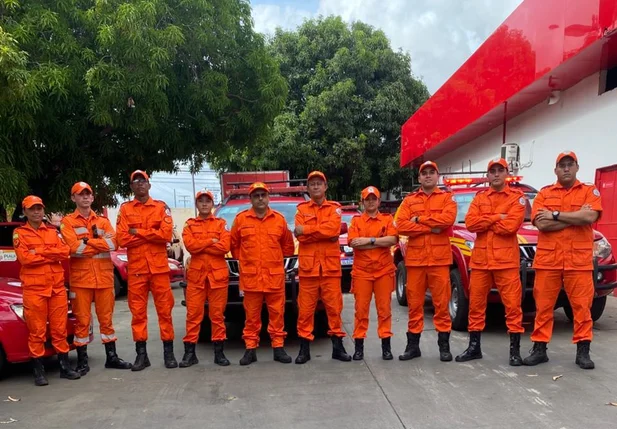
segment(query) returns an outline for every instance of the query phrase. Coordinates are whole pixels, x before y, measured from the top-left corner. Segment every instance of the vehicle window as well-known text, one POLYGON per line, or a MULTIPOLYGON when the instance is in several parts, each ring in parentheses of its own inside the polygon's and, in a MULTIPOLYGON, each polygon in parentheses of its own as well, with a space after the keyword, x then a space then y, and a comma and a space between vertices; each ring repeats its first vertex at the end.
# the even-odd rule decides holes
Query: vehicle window
MULTIPOLYGON (((270 208, 279 212, 285 217, 289 229, 294 230, 296 208, 299 202, 270 202, 270 208)), ((249 202, 245 204, 223 206, 217 211, 216 216, 225 219, 230 229, 233 224, 234 219, 238 213, 251 207, 249 202)))
POLYGON ((0 228, 0 247, 6 247, 13 248, 13 232, 17 225, 2 225, 0 228))
POLYGON ((351 221, 353 217, 361 213, 357 212, 359 213, 343 213, 341 217, 341 222, 343 223, 347 223, 348 227, 349 226, 351 225, 351 221))
MULTIPOLYGON (((475 196, 475 192, 469 192, 467 193, 458 193, 454 194, 454 198, 457 204, 457 216, 456 223, 465 223, 465 217, 469 209, 470 204, 475 196)), ((528 200, 526 205, 525 216, 525 221, 530 221, 531 213, 531 205, 537 194, 534 192, 527 192, 526 195, 528 200)))

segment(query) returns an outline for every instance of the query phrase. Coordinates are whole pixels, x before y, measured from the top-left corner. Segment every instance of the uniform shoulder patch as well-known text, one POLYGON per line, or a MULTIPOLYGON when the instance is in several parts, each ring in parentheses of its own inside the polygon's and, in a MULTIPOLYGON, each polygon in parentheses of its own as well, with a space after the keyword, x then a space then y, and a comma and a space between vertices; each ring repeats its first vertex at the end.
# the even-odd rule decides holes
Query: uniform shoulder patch
POLYGON ((594 196, 600 197, 601 195, 600 191, 596 188, 594 187, 593 191, 592 192, 594 196))
POLYGON ((519 204, 523 206, 525 206, 525 198, 521 196, 519 199, 519 204))

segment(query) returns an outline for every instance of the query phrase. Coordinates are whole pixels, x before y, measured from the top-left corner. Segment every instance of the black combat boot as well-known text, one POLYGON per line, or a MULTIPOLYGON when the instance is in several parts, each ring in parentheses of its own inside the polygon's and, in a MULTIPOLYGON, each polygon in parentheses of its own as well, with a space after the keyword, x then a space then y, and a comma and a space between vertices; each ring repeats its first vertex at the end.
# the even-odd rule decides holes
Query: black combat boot
POLYGON ((467 349, 463 353, 455 357, 456 362, 465 362, 476 359, 482 359, 481 342, 481 331, 474 331, 469 333, 469 344, 467 349))
POLYGON ((450 332, 438 332, 438 344, 440 355, 440 361, 445 362, 452 361, 452 355, 450 351, 449 339, 450 337, 450 332))
POLYGON ((530 355, 523 360, 523 365, 528 366, 533 366, 550 361, 547 355, 547 342, 534 342, 534 344, 530 355))
POLYGON ((276 361, 287 364, 292 362, 292 358, 288 355, 283 347, 276 347, 278 348, 273 348, 273 357, 274 361, 276 361))
POLYGON ((65 378, 71 380, 75 380, 81 378, 80 374, 72 369, 69 362, 68 353, 58 353, 58 359, 60 366, 60 378, 65 378))
POLYGON ((417 357, 421 357, 421 352, 419 347, 419 343, 421 335, 420 333, 416 334, 407 331, 407 345, 405 350, 403 354, 399 356, 399 360, 404 361, 410 360, 417 357))
POLYGON ((173 341, 163 341, 164 355, 164 363, 165 367, 170 369, 178 367, 178 363, 175 357, 173 347, 174 346, 173 341))
POLYGON ((510 345, 509 366, 521 366, 523 363, 520 353, 520 333, 510 333, 510 345))
POLYGON ((184 368, 189 367, 193 365, 198 364, 198 359, 195 353, 196 344, 187 342, 184 342, 184 354, 180 363, 179 364, 179 368, 184 368))
POLYGON ((310 344, 309 340, 302 338, 300 338, 300 350, 298 355, 294 362, 297 364, 303 364, 307 362, 311 359, 310 350, 310 344))
POLYGON ((341 337, 332 336, 331 338, 333 347, 332 355, 332 359, 341 360, 339 361, 347 362, 352 360, 352 357, 348 355, 344 347, 343 342, 343 338, 341 337))
POLYGON ((355 350, 352 359, 355 360, 363 360, 364 354, 364 339, 358 338, 359 339, 355 339, 354 344, 355 342, 355 350))
POLYGON ((596 364, 591 360, 589 355, 590 349, 590 341, 581 341, 577 343, 577 350, 575 362, 581 369, 594 369, 596 364))
POLYGON ((381 340, 382 352, 382 359, 385 360, 392 360, 393 356, 391 350, 391 340, 389 336, 388 338, 384 338, 381 340))
POLYGON ((49 384, 47 379, 42 361, 40 358, 33 358, 32 361, 33 372, 36 386, 46 386, 49 384))
POLYGON ((136 359, 131 369, 133 371, 140 371, 151 365, 147 354, 146 341, 137 341, 136 344, 136 355, 137 353, 136 359))
POLYGON ((224 353, 224 342, 222 341, 217 341, 213 343, 214 347, 214 363, 221 366, 229 366, 230 362, 226 357, 224 353))
POLYGON ((245 353, 238 363, 243 366, 249 365, 252 363, 257 361, 256 350, 257 349, 247 349, 246 348, 245 353))
POLYGON ((88 364, 87 345, 86 345, 76 347, 77 355, 78 358, 77 363, 75 370, 77 372, 82 376, 84 376, 91 370, 88 364))
POLYGON ((104 344, 106 356, 105 368, 127 370, 132 368, 132 364, 128 362, 124 361, 118 357, 116 350, 116 345, 115 341, 113 342, 109 342, 104 344))

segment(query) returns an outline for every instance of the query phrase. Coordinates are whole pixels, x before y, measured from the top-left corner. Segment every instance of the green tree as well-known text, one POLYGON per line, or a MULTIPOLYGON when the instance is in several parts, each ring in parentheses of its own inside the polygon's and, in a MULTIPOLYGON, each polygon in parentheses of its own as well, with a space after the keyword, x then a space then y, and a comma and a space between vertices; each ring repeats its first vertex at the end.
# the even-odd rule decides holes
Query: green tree
POLYGON ((411 177, 411 170, 399 168, 400 138, 401 125, 428 99, 429 94, 424 84, 412 75, 409 54, 393 51, 385 34, 360 21, 349 25, 343 22, 340 17, 329 17, 306 22, 295 31, 277 30, 269 46, 281 66, 281 71, 289 83, 289 95, 285 110, 275 119, 270 140, 216 160, 214 164, 221 169, 289 169, 293 177, 302 178, 313 169, 320 169, 328 175, 330 197, 341 199, 357 199, 361 189, 370 184, 377 186, 384 190, 394 190, 411 177))
POLYGON ((276 62, 266 48, 262 36, 253 30, 249 0, 0 0, 0 189, 0 205, 17 204, 27 190, 44 198, 50 209, 62 209, 68 204, 68 190, 75 181, 83 180, 93 184, 99 205, 113 203, 114 195, 128 193, 128 173, 137 168, 153 171, 174 171, 177 162, 191 160, 197 169, 207 155, 220 156, 232 149, 241 149, 264 139, 273 120, 284 107, 288 89, 276 62))

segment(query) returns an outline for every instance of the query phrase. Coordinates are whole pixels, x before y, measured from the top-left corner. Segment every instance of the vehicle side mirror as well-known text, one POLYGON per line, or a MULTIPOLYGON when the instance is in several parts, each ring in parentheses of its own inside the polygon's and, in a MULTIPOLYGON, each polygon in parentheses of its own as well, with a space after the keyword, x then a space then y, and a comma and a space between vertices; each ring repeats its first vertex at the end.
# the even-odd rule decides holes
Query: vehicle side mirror
POLYGON ((348 227, 347 223, 343 222, 342 224, 341 222, 340 232, 341 236, 343 234, 347 234, 348 232, 348 227))

